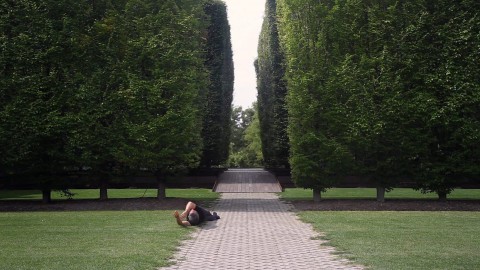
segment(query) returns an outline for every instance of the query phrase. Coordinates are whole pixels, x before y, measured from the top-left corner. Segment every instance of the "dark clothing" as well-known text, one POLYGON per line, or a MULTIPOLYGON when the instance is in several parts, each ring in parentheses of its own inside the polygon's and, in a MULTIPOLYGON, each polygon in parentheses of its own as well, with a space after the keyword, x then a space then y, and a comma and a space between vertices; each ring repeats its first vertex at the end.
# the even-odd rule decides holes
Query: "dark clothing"
POLYGON ((214 214, 213 214, 208 211, 197 205, 194 210, 197 211, 198 215, 199 215, 199 219, 198 223, 196 222, 192 222, 187 218, 187 219, 190 223, 193 226, 198 225, 205 221, 213 221, 219 219, 219 217, 214 211, 214 214))

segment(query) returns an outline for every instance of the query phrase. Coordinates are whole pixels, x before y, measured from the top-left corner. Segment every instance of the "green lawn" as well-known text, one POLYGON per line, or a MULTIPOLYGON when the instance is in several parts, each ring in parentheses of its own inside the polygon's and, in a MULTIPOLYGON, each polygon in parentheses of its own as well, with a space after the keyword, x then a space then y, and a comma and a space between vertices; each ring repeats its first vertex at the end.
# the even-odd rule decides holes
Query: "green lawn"
MULTIPOLYGON (((154 269, 168 265, 169 258, 174 254, 176 246, 191 232, 193 228, 184 228, 177 225, 170 211, 98 211, 58 212, 0 212, 0 269, 154 269)), ((166 193, 168 197, 182 198, 207 202, 217 200, 220 195, 208 189, 167 189, 166 193)), ((156 189, 110 189, 108 198, 127 198, 156 197, 156 189)), ((0 200, 41 200, 41 195, 40 191, 0 191, 0 200)), ((77 195, 73 199, 99 199, 99 189, 83 190, 70 190, 77 195)), ((52 192, 52 199, 61 200, 66 198, 61 196, 59 192, 52 192)))
MULTIPOLYGON (((0 212, 0 265, 0 269, 154 269, 168 264, 168 260, 174 253, 176 247, 182 239, 186 238, 191 229, 178 226, 172 216, 172 211, 79 211, 77 212, 0 212)), ((207 202, 217 200, 220 195, 208 189, 167 189, 166 196, 207 202)), ((110 198, 127 198, 156 197, 156 189, 111 189, 108 193, 110 198)), ((41 200, 41 191, 0 191, 0 200, 41 200)), ((99 199, 99 189, 70 190, 76 194, 73 199, 99 199)), ((67 199, 58 192, 52 192, 52 199, 58 200, 67 199)))
MULTIPOLYGON (((339 199, 372 199, 376 198, 376 189, 372 188, 333 188, 328 190, 324 193, 322 193, 322 198, 339 199)), ((385 196, 386 199, 438 199, 438 196, 434 193, 423 194, 419 191, 416 191, 412 189, 402 188, 392 189, 392 192, 387 192, 385 196)), ((312 190, 297 188, 289 188, 279 195, 286 200, 312 200, 312 190)), ((455 189, 448 197, 448 199, 480 199, 480 189, 455 189)))
POLYGON ((168 264, 168 260, 174 252, 175 248, 181 239, 185 239, 192 229, 180 227, 175 223, 170 211, 101 211, 89 212, 82 211, 78 212, 42 212, 0 213, 0 269, 89 269, 154 269, 168 264))
MULTIPOLYGON (((193 229, 180 227, 175 223, 170 211, 81 211, 77 212, 38 212, 0 213, 0 269, 153 269, 167 265, 178 243, 187 236, 193 229)), ((334 246, 346 256, 373 269, 477 269, 480 265, 480 256, 478 252, 480 245, 480 212, 350 212, 346 211, 336 212, 307 211, 297 213, 306 222, 312 223, 315 229, 325 233, 330 245, 334 246)), ((207 201, 218 199, 218 194, 206 189, 167 189, 167 197, 173 197, 207 201)), ((375 189, 332 189, 324 194, 323 198, 375 198, 375 189)), ((41 199, 41 192, 0 191, 0 199, 41 199)), ((397 189, 387 194, 387 198, 436 198, 435 195, 425 195, 410 189, 397 189)), ((108 190, 110 198, 137 198, 143 196, 145 189, 108 190)), ((281 195, 286 199, 311 199, 311 191, 300 189, 288 189, 281 195)), ((480 190, 456 190, 450 198, 463 199, 476 199, 480 197, 480 190)), ((72 190, 76 194, 75 199, 98 199, 98 190, 72 190)), ((148 190, 144 197, 156 197, 156 190, 148 190)), ((59 194, 53 193, 53 199, 60 199, 59 194)))
POLYGON ((334 246, 346 256, 361 264, 367 265, 373 269, 478 269, 480 265, 480 254, 477 250, 480 246, 480 212, 317 212, 307 211, 298 213, 301 219, 312 224, 317 230, 325 233, 330 245, 334 246))
MULTIPOLYGON (((212 201, 218 199, 219 194, 207 189, 166 189, 166 196, 169 197, 184 198, 194 200, 212 201)), ((157 189, 109 189, 108 194, 109 198, 130 198, 153 197, 157 196, 157 189)), ((15 190, 11 191, 7 190, 0 190, 0 200, 41 200, 42 196, 41 191, 37 190, 15 190)), ((73 199, 99 199, 99 189, 72 189, 71 192, 75 194, 73 199)), ((57 200, 67 199, 66 197, 62 197, 61 193, 57 191, 52 191, 52 199, 57 200)))

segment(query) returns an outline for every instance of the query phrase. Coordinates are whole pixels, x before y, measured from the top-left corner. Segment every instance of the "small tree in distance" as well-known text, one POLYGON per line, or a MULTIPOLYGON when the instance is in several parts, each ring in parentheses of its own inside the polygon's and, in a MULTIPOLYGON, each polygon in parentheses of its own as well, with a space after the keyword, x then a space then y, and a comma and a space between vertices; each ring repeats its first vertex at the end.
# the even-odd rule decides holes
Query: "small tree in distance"
POLYGON ((230 167, 241 167, 245 168, 256 167, 263 167, 263 160, 261 144, 259 123, 256 111, 256 103, 254 103, 252 108, 248 108, 242 111, 242 107, 235 107, 232 111, 232 140, 230 146, 230 151, 231 151, 228 163, 230 167))

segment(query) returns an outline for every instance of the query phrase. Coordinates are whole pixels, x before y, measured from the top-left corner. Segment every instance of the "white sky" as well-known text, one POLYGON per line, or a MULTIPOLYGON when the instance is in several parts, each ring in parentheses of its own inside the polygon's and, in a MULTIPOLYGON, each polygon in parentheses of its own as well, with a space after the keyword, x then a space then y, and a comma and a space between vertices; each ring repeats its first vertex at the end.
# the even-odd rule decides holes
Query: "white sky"
POLYGON ((234 95, 233 105, 237 106, 241 106, 245 109, 251 106, 253 102, 257 100, 256 77, 254 66, 254 61, 257 57, 257 46, 263 18, 265 5, 265 0, 223 0, 227 4, 229 23, 231 28, 231 32, 234 66, 235 72, 234 95))

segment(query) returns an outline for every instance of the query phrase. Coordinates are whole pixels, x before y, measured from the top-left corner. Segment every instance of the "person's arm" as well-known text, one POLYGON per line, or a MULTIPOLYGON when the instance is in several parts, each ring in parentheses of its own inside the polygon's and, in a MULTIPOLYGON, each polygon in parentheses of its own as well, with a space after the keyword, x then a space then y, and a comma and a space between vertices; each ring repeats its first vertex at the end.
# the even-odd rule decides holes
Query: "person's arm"
POLYGON ((188 221, 184 221, 181 219, 179 214, 178 211, 175 211, 174 214, 174 216, 176 220, 178 225, 185 226, 185 227, 187 226, 191 226, 191 225, 188 221))

